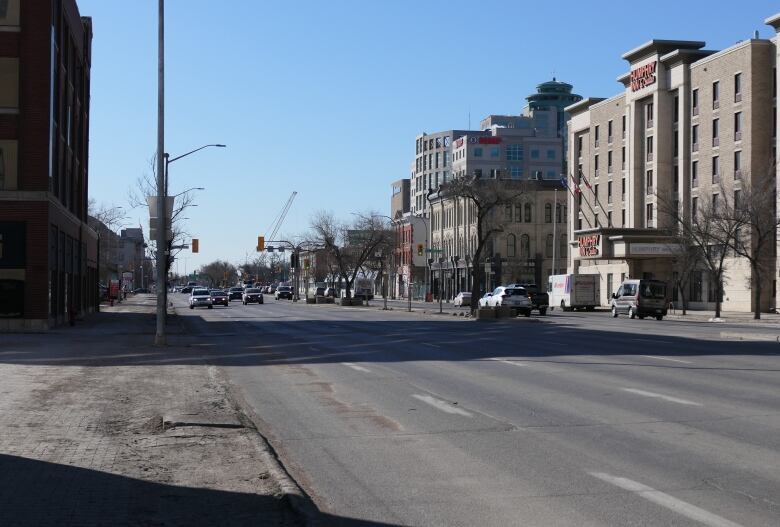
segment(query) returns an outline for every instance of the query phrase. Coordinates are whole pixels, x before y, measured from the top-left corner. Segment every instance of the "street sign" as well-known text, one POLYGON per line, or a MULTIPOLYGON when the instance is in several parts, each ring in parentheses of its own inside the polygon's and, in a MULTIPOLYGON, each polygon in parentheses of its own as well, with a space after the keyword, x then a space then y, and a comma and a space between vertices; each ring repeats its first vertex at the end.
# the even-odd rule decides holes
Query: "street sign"
POLYGON ((426 253, 427 252, 431 254, 436 254, 441 253, 444 251, 441 249, 426 249, 426 253))
MULTIPOLYGON (((150 218, 158 218, 157 200, 157 196, 147 196, 147 203, 149 207, 149 212, 150 218)), ((165 213, 167 218, 171 218, 173 215, 174 197, 166 197, 165 204, 165 213)))

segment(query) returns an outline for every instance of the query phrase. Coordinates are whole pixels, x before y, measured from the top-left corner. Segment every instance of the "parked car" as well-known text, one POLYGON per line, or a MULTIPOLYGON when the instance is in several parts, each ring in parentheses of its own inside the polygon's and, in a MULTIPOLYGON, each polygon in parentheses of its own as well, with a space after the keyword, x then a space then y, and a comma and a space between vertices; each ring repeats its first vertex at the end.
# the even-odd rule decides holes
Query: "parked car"
POLYGON ((193 287, 191 286, 186 286, 181 289, 181 293, 186 294, 191 294, 193 287))
POLYGON ((549 306, 549 296, 547 292, 541 291, 537 285, 532 283, 516 283, 507 287, 513 287, 525 289, 532 304, 532 309, 538 310, 540 315, 545 315, 549 306))
POLYGON ((224 305, 225 307, 229 307, 229 300, 228 293, 222 290, 211 290, 210 292, 212 299, 212 305, 224 305))
POLYGON ((495 307, 507 306, 516 309, 526 317, 530 316, 532 308, 532 304, 527 291, 523 288, 512 286, 499 286, 494 290, 492 295, 488 301, 488 306, 495 307))
POLYGON ((453 306, 460 307, 466 306, 470 306, 471 302, 471 292, 460 292, 453 301, 453 306))
POLYGON ((612 294, 611 306, 612 316, 617 318, 619 314, 626 314, 632 319, 636 317, 643 319, 647 316, 653 316, 660 321, 667 314, 668 304, 666 283, 658 280, 631 279, 623 281, 617 292, 612 294))
POLYGON ((324 292, 324 296, 329 297, 335 298, 338 297, 338 292, 336 288, 334 287, 327 287, 324 292))
POLYGON ((148 288, 137 288, 132 291, 134 295, 135 294, 147 294, 150 292, 148 288))
POLYGON ((284 298, 292 300, 293 295, 292 286, 279 286, 276 290, 275 295, 275 299, 278 300, 284 298))
POLYGON ((326 288, 324 287, 317 287, 315 290, 314 294, 315 298, 317 296, 324 296, 325 294, 326 288))
POLYGON ((242 303, 245 305, 252 303, 263 304, 264 300, 262 291, 258 288, 248 288, 244 290, 242 298, 242 303))
POLYGON ((372 290, 368 288, 358 288, 353 293, 352 297, 356 299, 360 299, 369 301, 374 299, 374 295, 372 290))
POLYGON ((276 292, 277 288, 277 287, 273 285, 269 285, 268 287, 268 291, 266 291, 270 294, 274 294, 276 292))
POLYGON ((489 302, 493 294, 492 292, 488 292, 483 295, 479 300, 479 307, 489 307, 489 302))
POLYGON ((206 307, 209 309, 213 308, 211 296, 209 290, 201 288, 196 288, 192 290, 191 295, 189 301, 189 305, 190 309, 194 309, 196 307, 206 307))
POLYGON ((241 300, 243 295, 244 289, 243 287, 231 287, 228 292, 228 296, 229 300, 241 300))

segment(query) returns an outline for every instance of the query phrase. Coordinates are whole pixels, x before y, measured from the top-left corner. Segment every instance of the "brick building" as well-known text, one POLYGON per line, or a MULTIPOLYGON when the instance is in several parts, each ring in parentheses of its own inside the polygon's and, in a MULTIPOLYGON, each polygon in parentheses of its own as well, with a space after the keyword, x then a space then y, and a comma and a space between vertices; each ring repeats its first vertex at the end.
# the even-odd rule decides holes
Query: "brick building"
POLYGON ((96 284, 97 234, 87 224, 89 98, 92 30, 91 19, 82 17, 74 0, 6 0, 0 4, 0 330, 45 329, 68 320, 72 311, 79 316, 94 309, 97 298, 96 284))

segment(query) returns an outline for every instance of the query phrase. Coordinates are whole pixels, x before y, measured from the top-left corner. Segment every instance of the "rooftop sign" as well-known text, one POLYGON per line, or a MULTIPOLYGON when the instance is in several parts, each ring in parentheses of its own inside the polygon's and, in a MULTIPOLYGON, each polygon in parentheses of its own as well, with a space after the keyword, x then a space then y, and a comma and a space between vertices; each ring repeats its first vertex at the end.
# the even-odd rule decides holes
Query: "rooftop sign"
POLYGON ((630 75, 630 84, 632 92, 635 92, 653 84, 656 82, 657 60, 631 70, 630 75))

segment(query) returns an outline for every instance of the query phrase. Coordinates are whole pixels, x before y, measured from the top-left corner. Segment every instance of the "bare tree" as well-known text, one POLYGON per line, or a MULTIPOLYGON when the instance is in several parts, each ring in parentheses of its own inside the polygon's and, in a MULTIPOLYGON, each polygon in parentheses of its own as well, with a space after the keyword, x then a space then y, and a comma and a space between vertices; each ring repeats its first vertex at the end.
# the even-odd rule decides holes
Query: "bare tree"
POLYGON ((237 269, 235 265, 223 260, 216 260, 201 267, 199 271, 199 274, 209 279, 211 285, 215 285, 223 283, 226 285, 230 284, 230 279, 237 277, 237 269))
POLYGON ((686 295, 686 289, 689 285, 692 272, 701 267, 701 251, 691 238, 685 235, 685 231, 681 230, 676 233, 669 245, 672 253, 673 287, 677 290, 681 300, 682 314, 687 315, 688 299, 686 295))
POLYGON ((352 286, 359 273, 366 263, 382 245, 389 242, 391 236, 391 232, 383 216, 375 212, 359 214, 352 222, 348 223, 336 219, 332 212, 318 211, 311 219, 310 223, 313 238, 312 243, 327 250, 332 257, 334 265, 340 279, 344 284, 346 291, 346 298, 351 299, 352 286))
MULTIPOLYGON (((761 178, 759 183, 748 183, 749 178, 742 182, 740 189, 735 191, 733 199, 725 203, 720 213, 723 217, 722 222, 736 223, 735 235, 728 240, 728 245, 735 254, 749 260, 751 271, 750 285, 754 298, 754 319, 760 319, 763 278, 773 271, 772 249, 777 242, 777 233, 780 222, 776 209, 776 196, 772 178, 761 178)), ((775 168, 773 163, 770 169, 773 173, 775 168)))
POLYGON ((462 198, 473 210, 476 227, 476 245, 472 257, 473 264, 471 270, 472 281, 471 310, 473 314, 477 308, 481 289, 479 264, 485 255, 488 244, 492 236, 504 230, 504 223, 501 207, 514 202, 528 191, 528 182, 487 179, 482 179, 476 176, 461 176, 441 185, 439 194, 442 199, 462 198))

